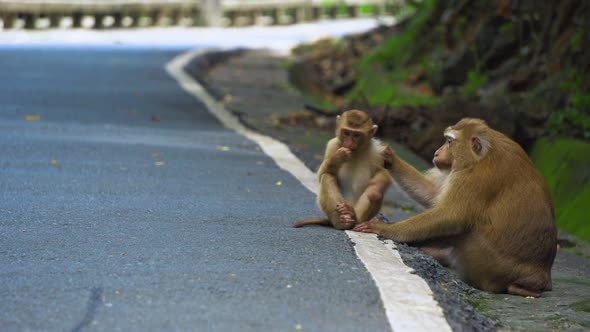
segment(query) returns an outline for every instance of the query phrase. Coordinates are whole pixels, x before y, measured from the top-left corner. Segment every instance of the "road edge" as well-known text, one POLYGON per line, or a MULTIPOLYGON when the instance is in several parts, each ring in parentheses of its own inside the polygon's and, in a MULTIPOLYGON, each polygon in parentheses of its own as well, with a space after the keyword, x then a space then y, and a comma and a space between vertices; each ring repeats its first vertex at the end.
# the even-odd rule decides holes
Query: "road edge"
MULTIPOLYGON (((428 285, 422 278, 413 273, 413 270, 404 264, 393 242, 389 240, 382 242, 373 234, 368 234, 346 231, 346 233, 354 245, 357 256, 363 263, 371 275, 379 291, 380 295, 389 324, 394 331, 452 331, 445 317, 442 309, 434 298, 433 294, 428 285)), ((242 135, 258 144, 266 155, 272 158, 280 168, 290 173, 304 185, 312 194, 317 194, 319 188, 316 175, 298 158, 292 153, 287 145, 272 138, 253 131, 242 125, 238 119, 229 112, 207 92, 202 85, 185 72, 184 68, 191 60, 207 52, 203 50, 196 50, 183 53, 176 57, 166 64, 166 70, 186 92, 205 104, 207 110, 221 122, 223 126, 242 135)))

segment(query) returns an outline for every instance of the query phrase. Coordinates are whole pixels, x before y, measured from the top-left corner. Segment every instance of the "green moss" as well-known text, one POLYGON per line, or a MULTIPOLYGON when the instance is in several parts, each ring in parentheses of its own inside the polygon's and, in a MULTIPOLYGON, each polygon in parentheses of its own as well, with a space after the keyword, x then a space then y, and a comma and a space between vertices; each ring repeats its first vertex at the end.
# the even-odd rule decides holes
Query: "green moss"
POLYGON ((557 226, 585 240, 590 242, 590 218, 587 210, 590 203, 590 142, 566 138, 551 140, 546 138, 538 141, 531 152, 531 158, 541 173, 545 178, 550 189, 555 209, 557 226))
POLYGON ((479 71, 477 70, 469 70, 467 80, 463 86, 462 89, 463 94, 467 96, 475 96, 478 90, 487 80, 487 76, 479 71))
POLYGON ((577 285, 590 287, 590 281, 585 280, 581 279, 569 278, 553 278, 554 282, 558 283, 562 283, 571 284, 577 285))
POLYGON ((510 33, 514 30, 514 25, 512 22, 508 22, 501 25, 499 31, 501 34, 505 34, 510 33))
POLYGON ((581 312, 579 311, 590 313, 590 298, 587 298, 583 300, 572 304, 570 307, 575 311, 581 312))
MULTIPOLYGON (((583 257, 590 260, 590 255, 589 255, 582 251, 579 250, 578 251, 576 247, 572 248, 565 248, 561 247, 560 250, 562 250, 578 256, 583 257)), ((590 287, 590 282, 588 284, 590 287)))
POLYGON ((371 105, 386 105, 394 107, 409 106, 415 107, 418 106, 432 106, 439 103, 439 99, 433 96, 418 94, 404 87, 403 82, 409 75, 409 70, 405 69, 401 69, 388 73, 378 69, 376 64, 375 69, 371 70, 372 76, 370 80, 363 80, 360 84, 355 87, 353 92, 348 96, 349 100, 358 99, 366 100, 371 105))
POLYGON ((571 37, 570 42, 570 47, 571 45, 573 51, 579 51, 582 43, 583 33, 583 29, 579 28, 573 36, 571 37))
POLYGON ((460 297, 464 299, 468 303, 478 312, 494 321, 498 321, 497 313, 494 307, 494 303, 493 299, 489 298, 485 295, 482 294, 478 295, 474 295, 460 294, 460 297))

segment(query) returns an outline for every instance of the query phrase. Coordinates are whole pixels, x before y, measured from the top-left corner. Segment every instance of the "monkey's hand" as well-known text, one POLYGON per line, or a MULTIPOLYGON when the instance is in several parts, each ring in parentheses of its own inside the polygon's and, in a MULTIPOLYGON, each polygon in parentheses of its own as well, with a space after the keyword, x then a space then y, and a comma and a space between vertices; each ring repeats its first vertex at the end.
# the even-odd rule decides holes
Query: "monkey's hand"
POLYGON ((350 159, 352 153, 350 149, 344 147, 340 147, 336 151, 332 157, 333 163, 337 165, 340 165, 346 161, 350 159))
POLYGON ((382 222, 374 219, 372 220, 364 223, 358 224, 353 228, 354 231, 366 233, 371 233, 380 234, 380 231, 385 224, 385 223, 382 222))
POLYGON ((318 173, 320 176, 325 173, 329 174, 336 175, 340 169, 343 163, 350 159, 352 151, 350 149, 343 147, 339 147, 334 151, 325 153, 327 154, 318 171, 318 173))
POLYGON ((385 145, 385 147, 382 153, 382 155, 384 159, 384 168, 391 170, 393 166, 394 161, 396 157, 395 153, 392 149, 390 145, 385 145))

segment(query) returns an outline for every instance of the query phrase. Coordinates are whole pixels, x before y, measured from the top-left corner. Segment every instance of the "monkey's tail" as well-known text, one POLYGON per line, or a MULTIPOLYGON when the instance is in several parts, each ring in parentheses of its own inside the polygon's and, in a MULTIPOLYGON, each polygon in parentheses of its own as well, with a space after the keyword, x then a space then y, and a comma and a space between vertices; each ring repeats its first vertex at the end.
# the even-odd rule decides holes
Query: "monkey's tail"
POLYGON ((293 228, 299 228, 308 225, 317 225, 330 226, 331 224, 329 220, 324 218, 309 218, 311 219, 306 219, 299 221, 292 225, 293 228))

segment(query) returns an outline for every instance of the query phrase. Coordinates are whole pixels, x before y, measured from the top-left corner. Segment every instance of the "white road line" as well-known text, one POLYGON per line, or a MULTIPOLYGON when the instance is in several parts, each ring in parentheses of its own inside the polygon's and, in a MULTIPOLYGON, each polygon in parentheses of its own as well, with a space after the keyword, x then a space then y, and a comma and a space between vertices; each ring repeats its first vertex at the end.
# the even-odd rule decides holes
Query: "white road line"
MULTIPOLYGON (((380 242, 374 234, 367 234, 349 231, 345 232, 355 244, 355 250, 358 256, 372 276, 379 290, 386 314, 391 327, 395 331, 452 331, 445 318, 442 310, 432 296, 432 292, 425 281, 413 273, 413 270, 404 264, 392 241, 380 242)), ((273 159, 279 167, 290 173, 315 195, 318 191, 318 182, 315 174, 305 166, 303 162, 296 157, 285 144, 250 130, 242 125, 237 118, 225 109, 223 105, 210 96, 202 86, 184 71, 184 67, 194 58, 204 53, 204 51, 193 51, 180 55, 167 64, 166 68, 169 74, 178 81, 182 88, 205 104, 210 112, 226 127, 239 133, 257 143, 265 153, 273 159)))

